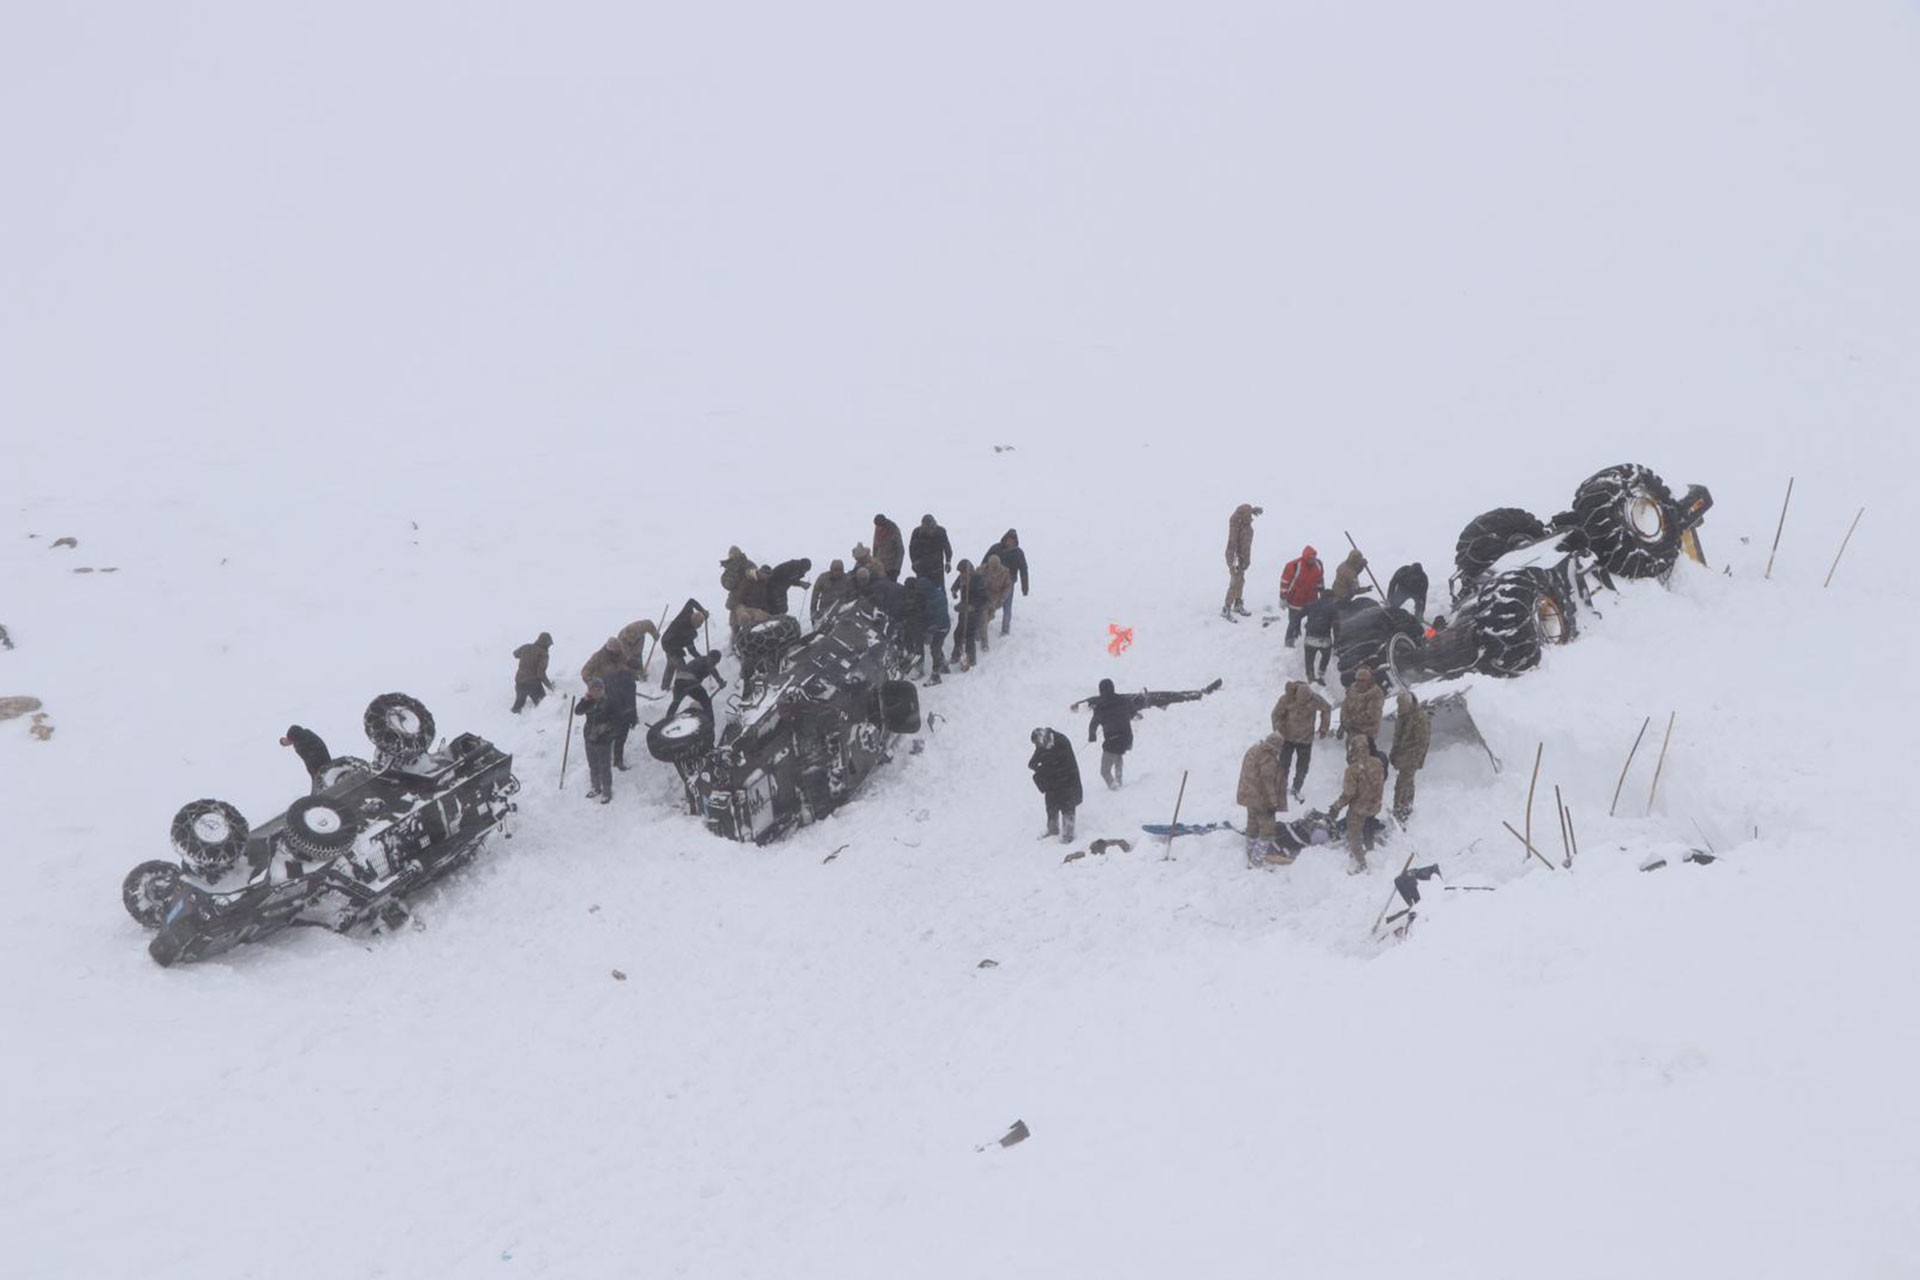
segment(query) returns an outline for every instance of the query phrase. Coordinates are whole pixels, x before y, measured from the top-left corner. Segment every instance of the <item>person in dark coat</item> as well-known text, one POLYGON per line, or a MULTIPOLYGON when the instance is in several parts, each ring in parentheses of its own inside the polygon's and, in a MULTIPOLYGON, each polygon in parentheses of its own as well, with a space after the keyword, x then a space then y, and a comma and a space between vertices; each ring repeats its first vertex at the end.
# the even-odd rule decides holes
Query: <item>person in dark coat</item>
POLYGON ((909 542, 908 556, 915 575, 943 580, 945 575, 953 570, 953 551, 947 531, 937 523, 933 514, 924 514, 919 525, 914 531, 909 542))
MULTIPOLYGON (((917 575, 909 579, 907 586, 920 597, 924 641, 932 663, 931 675, 926 683, 930 686, 941 683, 941 677, 950 670, 944 654, 945 641, 951 627, 951 619, 942 578, 917 575)), ((912 649, 915 670, 919 669, 921 661, 920 649, 912 649)))
POLYGON ((1058 836, 1062 843, 1071 843, 1074 838, 1075 811, 1084 798, 1078 763, 1071 742, 1062 734, 1048 728, 1036 728, 1029 737, 1035 748, 1029 762, 1035 786, 1042 794, 1045 802, 1047 821, 1045 836, 1058 836))
POLYGON ((663 719, 672 719, 684 702, 691 700, 700 706, 710 721, 713 716, 712 699, 706 688, 706 681, 713 680, 717 689, 726 687, 726 680, 718 672, 723 655, 717 650, 711 650, 705 656, 681 665, 675 672, 672 696, 663 719))
POLYGON ((609 669, 601 677, 605 699, 618 723, 612 746, 612 762, 614 768, 625 771, 629 768, 624 759, 625 747, 631 730, 638 722, 636 677, 632 667, 621 663, 609 669))
POLYGON ((707 618, 706 610, 697 600, 689 598, 662 635, 660 645, 667 658, 660 687, 665 690, 670 687, 677 667, 695 659, 698 654, 697 645, 707 618))
POLYGON ((1103 733, 1104 739, 1101 763, 1101 777, 1110 789, 1118 789, 1123 785, 1124 755, 1134 744, 1132 721, 1139 710, 1136 701, 1131 695, 1117 695, 1112 679, 1102 679, 1099 684, 1099 693, 1088 702, 1091 709, 1088 740, 1091 744, 1103 733))
POLYGON ((879 562, 884 576, 890 581, 898 582, 905 557, 905 547, 902 533, 898 525, 885 515, 877 513, 874 518, 874 530, 871 547, 872 557, 879 562))
POLYGON ((543 631, 534 642, 520 646, 512 652, 518 663, 515 680, 516 698, 510 710, 518 715, 530 701, 537 708, 547 692, 555 688, 547 672, 552 642, 551 634, 543 631))
POLYGON ((811 571, 811 559, 800 558, 782 562, 768 571, 765 592, 767 613, 777 616, 787 615, 789 611, 789 592, 796 587, 805 588, 810 586, 807 576, 811 571))
POLYGON ((1325 673, 1333 652, 1333 625, 1341 605, 1328 590, 1323 589, 1318 600, 1305 610, 1302 625, 1305 648, 1306 678, 1313 683, 1325 685, 1325 673))
POLYGON ((302 726, 292 724, 280 740, 280 745, 293 747, 308 772, 313 783, 318 784, 325 768, 332 758, 327 746, 317 733, 302 726))
POLYGON ((961 560, 950 591, 955 599, 952 660, 959 662, 962 673, 970 670, 977 659, 978 644, 989 596, 989 589, 984 575, 977 571, 968 561, 961 560))
MULTIPOLYGON (((1002 537, 982 558, 983 564, 987 556, 998 555, 1001 563, 1009 572, 1017 585, 1021 596, 1029 594, 1029 565, 1015 529, 1009 529, 1002 537)), ((1009 634, 1013 604, 1011 590, 1004 599, 1001 609, 1001 636, 1009 634)))
POLYGON ((610 803, 612 762, 615 740, 622 733, 619 709, 606 696, 605 677, 590 682, 587 694, 576 706, 576 711, 582 718, 582 731, 591 785, 586 797, 610 803))
POLYGON ((1388 586, 1388 608, 1398 608, 1411 602, 1413 615, 1416 621, 1424 622, 1429 582, 1422 566, 1418 561, 1398 568, 1390 579, 1388 586))

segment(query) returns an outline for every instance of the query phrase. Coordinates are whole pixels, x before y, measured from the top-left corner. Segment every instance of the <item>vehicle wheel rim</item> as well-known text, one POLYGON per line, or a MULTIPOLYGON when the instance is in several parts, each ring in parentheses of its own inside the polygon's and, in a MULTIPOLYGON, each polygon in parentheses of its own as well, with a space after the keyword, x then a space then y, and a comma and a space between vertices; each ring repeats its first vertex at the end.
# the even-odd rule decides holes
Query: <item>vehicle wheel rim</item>
POLYGON ((198 816, 192 823, 193 834, 200 840, 208 844, 220 844, 225 842, 231 837, 232 831, 230 824, 221 814, 209 812, 198 816))
POLYGON ((1556 644, 1565 643, 1566 637, 1565 618, 1558 604, 1549 598, 1542 598, 1537 609, 1538 624, 1540 637, 1545 643, 1556 644))
POLYGON ((697 736, 700 726, 699 720, 692 716, 678 716, 661 729, 662 738, 673 740, 685 740, 697 736))
POLYGON ((411 736, 418 733, 420 726, 418 718, 409 709, 396 707, 390 710, 387 715, 387 726, 396 733, 411 736))
POLYGON ((338 833, 344 825, 341 816, 335 811, 325 808, 310 808, 303 816, 303 821, 308 830, 317 835, 328 836, 338 833))
POLYGON ((1636 538, 1650 544, 1657 544, 1664 539, 1667 527, 1667 518, 1660 503, 1644 495, 1636 495, 1630 499, 1627 514, 1627 523, 1636 538))

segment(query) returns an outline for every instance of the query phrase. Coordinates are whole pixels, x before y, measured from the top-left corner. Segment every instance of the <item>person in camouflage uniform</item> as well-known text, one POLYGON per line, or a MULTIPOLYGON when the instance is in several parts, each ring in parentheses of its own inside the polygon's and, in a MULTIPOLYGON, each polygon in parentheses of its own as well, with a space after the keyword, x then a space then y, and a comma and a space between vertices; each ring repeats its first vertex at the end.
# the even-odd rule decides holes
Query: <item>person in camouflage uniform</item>
POLYGON ((552 640, 551 634, 543 631, 534 642, 520 646, 512 652, 518 663, 515 680, 516 698, 511 709, 512 713, 519 714, 528 703, 538 706, 547 692, 554 688, 548 673, 548 665, 552 640))
POLYGON ((880 573, 890 581, 899 581, 906 554, 903 536, 898 524, 882 513, 875 513, 872 552, 879 565, 880 573))
POLYGON ((650 620, 640 619, 628 624, 616 634, 626 652, 628 664, 636 673, 645 674, 646 642, 650 636, 657 646, 660 637, 656 624, 650 620))
MULTIPOLYGON (((1281 767, 1283 776, 1291 764, 1293 771, 1292 795, 1297 799, 1303 799, 1303 784, 1309 768, 1315 738, 1325 738, 1331 730, 1331 705, 1304 682, 1290 680, 1271 711, 1271 728, 1283 745, 1281 767)), ((1284 792, 1277 809, 1284 812, 1287 808, 1284 792)))
POLYGON ((1286 811, 1286 743, 1280 733, 1276 732, 1252 745, 1243 757, 1236 796, 1237 802, 1247 809, 1247 853, 1250 864, 1265 861, 1292 861, 1292 856, 1277 853, 1274 843, 1277 826, 1276 813, 1286 811))
POLYGON ((1242 599, 1246 572, 1250 565, 1253 540, 1253 520, 1263 509, 1243 502, 1231 515, 1225 555, 1230 575, 1229 586, 1221 613, 1223 617, 1231 621, 1236 613, 1245 616, 1250 614, 1242 599))
POLYGON ((590 685, 598 681, 602 681, 608 672, 616 668, 625 668, 628 664, 628 651, 617 636, 608 638, 603 645, 592 654, 583 666, 580 673, 583 684, 590 685))
POLYGON ((1430 745, 1430 722, 1428 714, 1411 692, 1403 691, 1396 698, 1396 723, 1389 759, 1395 773, 1393 815, 1403 823, 1410 817, 1415 795, 1415 781, 1418 770, 1424 765, 1430 745))
POLYGON ((987 589, 987 599, 980 630, 980 645, 983 650, 990 648, 991 625, 989 620, 1009 601, 1015 580, 996 551, 988 554, 981 563, 981 575, 985 581, 987 589))
POLYGON ((737 545, 730 547, 727 557, 720 563, 723 571, 720 578, 720 583, 726 593, 726 609, 730 612, 737 603, 740 590, 748 574, 756 565, 737 545))
POLYGON ((837 559, 831 561, 829 571, 816 577, 809 605, 810 621, 816 624, 827 610, 854 594, 854 583, 851 575, 846 572, 844 561, 837 559))
POLYGON ((1337 818, 1342 808, 1347 811, 1346 837, 1351 859, 1349 873, 1357 873, 1367 871, 1366 853, 1373 846, 1373 836, 1368 827, 1380 810, 1386 770, 1370 748, 1370 739, 1359 735, 1348 738, 1348 763, 1343 782, 1342 792, 1328 811, 1329 823, 1337 818))
POLYGON ((1384 712, 1385 694, 1375 681, 1373 669, 1364 665, 1358 669, 1341 705, 1341 735, 1351 741, 1357 737, 1366 739, 1370 748, 1379 735, 1384 712))
POLYGON ((1352 550, 1336 570, 1332 587, 1333 599, 1344 604, 1359 594, 1370 591, 1371 587, 1360 584, 1360 576, 1367 566, 1367 560, 1357 548, 1352 550))

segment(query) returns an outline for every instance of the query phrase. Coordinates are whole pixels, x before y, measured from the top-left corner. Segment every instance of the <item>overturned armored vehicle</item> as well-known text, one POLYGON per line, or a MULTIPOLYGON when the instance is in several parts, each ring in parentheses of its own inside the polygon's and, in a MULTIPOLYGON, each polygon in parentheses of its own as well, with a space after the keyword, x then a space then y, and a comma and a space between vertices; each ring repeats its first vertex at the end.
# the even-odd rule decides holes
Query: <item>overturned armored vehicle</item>
POLYGON ((917 688, 905 679, 889 621, 872 603, 856 599, 834 606, 804 638, 788 618, 762 624, 735 644, 745 665, 750 657, 752 672, 717 738, 713 712, 692 704, 648 730, 649 754, 675 767, 686 790, 690 812, 701 815, 710 831, 730 839, 765 844, 830 813, 848 800, 874 770, 890 759, 895 738, 921 728, 917 688))
POLYGON ((123 883, 123 902, 134 920, 156 930, 148 951, 160 965, 203 959, 296 925, 318 925, 344 933, 363 923, 391 927, 408 918, 403 899, 466 862, 515 807, 510 799, 518 789, 510 757, 476 735, 464 734, 436 748, 434 719, 424 706, 404 694, 377 697, 365 711, 365 728, 377 752, 374 762, 344 756, 331 762, 317 775, 312 793, 256 829, 232 805, 216 800, 193 801, 177 813, 170 832, 179 861, 150 861, 135 867, 123 883))
POLYGON ((1593 474, 1576 489, 1572 507, 1545 523, 1521 508, 1502 508, 1482 514, 1466 526, 1456 543, 1456 571, 1450 582, 1454 611, 1450 625, 1428 629, 1406 612, 1358 600, 1335 620, 1335 650, 1344 678, 1363 663, 1386 667, 1392 680, 1405 684, 1475 673, 1512 677, 1537 667, 1544 648, 1570 642, 1578 633, 1578 611, 1591 603, 1593 590, 1612 587, 1614 578, 1665 578, 1683 553, 1699 559, 1698 528, 1713 503, 1709 491, 1696 484, 1676 499, 1659 476, 1642 466, 1624 463, 1593 474))

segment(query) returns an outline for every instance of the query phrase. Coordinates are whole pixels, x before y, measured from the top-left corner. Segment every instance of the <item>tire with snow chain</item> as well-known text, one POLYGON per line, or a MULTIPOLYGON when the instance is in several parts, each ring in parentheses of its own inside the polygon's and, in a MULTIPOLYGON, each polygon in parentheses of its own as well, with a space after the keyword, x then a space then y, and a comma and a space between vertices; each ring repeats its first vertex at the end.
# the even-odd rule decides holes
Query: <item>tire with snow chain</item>
POLYGON ((1661 478, 1646 467, 1635 464, 1624 464, 1604 469, 1584 481, 1576 491, 1570 518, 1582 546, 1610 575, 1638 579, 1658 577, 1669 571, 1679 556, 1686 525, 1684 513, 1661 478))
POLYGON ((1455 625, 1441 630, 1431 639, 1422 640, 1405 634, 1395 634, 1388 644, 1387 665, 1395 681, 1404 688, 1422 681, 1457 677, 1474 669, 1478 656, 1478 645, 1472 625, 1455 625))
POLYGON ((1529 511, 1516 508, 1500 508, 1483 513, 1468 524, 1457 539, 1455 561, 1458 578, 1465 583, 1476 583, 1500 559, 1513 550, 1548 537, 1552 531, 1529 511))
POLYGON ((889 733, 903 735, 917 733, 921 727, 921 715, 917 687, 913 682, 904 680, 888 680, 881 684, 875 695, 878 724, 889 733))
POLYGON ((1333 629, 1335 661, 1345 685, 1361 665, 1371 666, 1377 675, 1387 673, 1390 644, 1398 636, 1419 637, 1424 630, 1409 612, 1401 609, 1389 609, 1372 600, 1355 600, 1336 617, 1333 629))
POLYGON ((1454 627, 1471 626, 1478 651, 1475 667, 1484 674, 1499 677, 1517 676, 1538 666, 1543 648, 1570 642, 1576 634, 1573 603, 1562 595, 1554 576, 1541 569, 1523 569, 1499 575, 1486 585, 1471 607, 1471 618, 1457 621, 1454 627))
POLYGON ((797 619, 787 615, 780 615, 752 625, 735 634, 734 646, 743 663, 756 669, 763 669, 800 639, 801 627, 797 619))
POLYGON ((156 860, 143 863, 135 867, 123 881, 123 902, 131 917, 146 928, 157 928, 163 921, 164 915, 180 879, 181 869, 177 863, 156 860))
POLYGON ((696 706, 685 708, 672 717, 650 726, 647 733, 647 747, 650 755, 656 760, 673 765, 699 758, 712 748, 714 739, 712 718, 696 706))
POLYGON ((363 721, 368 738, 380 755, 393 759, 407 759, 427 751, 433 742, 436 726, 431 713, 416 699, 402 693, 387 693, 375 698, 368 706, 363 721))
POLYGON ((298 799, 287 810, 282 838, 288 853, 304 862, 316 863, 329 861, 351 848, 358 833, 359 822, 345 807, 325 797, 316 795, 298 799))
POLYGON ((233 806, 219 800, 201 799, 185 805, 177 813, 171 826, 171 843, 186 869, 197 875, 210 878, 221 875, 235 864, 244 852, 249 832, 247 821, 233 806))
POLYGON ((314 780, 314 792, 317 793, 352 783, 374 774, 376 770, 370 762, 354 757, 336 757, 323 766, 314 780))

